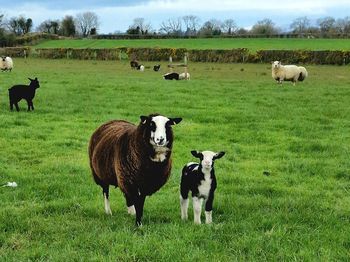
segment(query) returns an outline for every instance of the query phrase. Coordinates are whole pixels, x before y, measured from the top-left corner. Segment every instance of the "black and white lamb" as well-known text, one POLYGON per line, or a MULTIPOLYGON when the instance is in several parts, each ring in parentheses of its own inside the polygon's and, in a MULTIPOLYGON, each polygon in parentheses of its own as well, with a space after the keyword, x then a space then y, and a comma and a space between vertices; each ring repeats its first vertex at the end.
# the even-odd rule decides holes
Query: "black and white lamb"
POLYGON ((34 99, 35 95, 36 89, 40 87, 40 86, 39 82, 37 78, 34 79, 28 78, 30 80, 30 84, 28 85, 15 85, 8 89, 9 93, 10 109, 12 112, 14 104, 18 112, 19 110, 18 102, 24 98, 27 102, 28 107, 28 111, 33 110, 34 110, 33 102, 32 100, 34 99))
POLYGON ((160 64, 156 64, 158 65, 154 65, 153 70, 157 72, 158 71, 160 70, 160 64))
POLYGON ((90 165, 95 182, 102 187, 106 213, 111 214, 109 199, 109 185, 119 187, 124 194, 129 214, 136 214, 136 226, 142 226, 141 220, 143 213, 143 209, 146 196, 150 196, 161 188, 167 181, 170 175, 172 163, 171 157, 173 141, 173 137, 172 126, 181 122, 182 118, 170 118, 157 114, 152 114, 148 116, 140 116, 141 122, 137 125, 121 120, 116 120, 108 122, 99 127, 93 134, 90 140, 89 149, 89 153, 90 165))
POLYGON ((168 73, 164 75, 163 76, 164 79, 167 80, 179 80, 179 74, 174 72, 172 73, 168 73))
POLYGON ((203 198, 205 201, 205 215, 207 224, 212 223, 212 214, 214 195, 217 185, 214 169, 214 161, 224 156, 225 152, 220 152, 216 153, 211 151, 205 151, 201 152, 197 151, 191 151, 192 155, 200 159, 200 163, 190 162, 182 169, 182 173, 180 189, 181 218, 184 220, 188 218, 188 207, 189 203, 188 194, 190 190, 192 192, 192 196, 194 216, 194 223, 201 224, 201 213, 203 198))

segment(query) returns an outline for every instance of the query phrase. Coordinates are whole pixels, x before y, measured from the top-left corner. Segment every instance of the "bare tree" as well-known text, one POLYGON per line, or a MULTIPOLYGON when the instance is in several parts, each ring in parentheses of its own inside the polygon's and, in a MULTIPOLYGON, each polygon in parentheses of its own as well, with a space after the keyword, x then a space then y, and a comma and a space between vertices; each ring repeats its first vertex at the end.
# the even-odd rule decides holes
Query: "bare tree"
POLYGON ((196 34, 199 27, 199 24, 200 20, 197 16, 193 15, 187 15, 182 17, 185 27, 185 34, 188 35, 194 35, 196 34))
POLYGON ((161 32, 165 32, 167 34, 180 35, 182 32, 182 25, 181 18, 173 18, 162 22, 160 29, 161 32))
POLYGON ((305 16, 301 17, 299 17, 294 20, 290 26, 290 29, 291 27, 293 33, 301 34, 306 33, 307 33, 309 28, 310 28, 310 20, 305 16))
POLYGON ((238 28, 234 20, 232 19, 227 19, 222 23, 222 27, 223 31, 229 35, 233 34, 234 33, 238 30, 238 28))
POLYGON ((93 12, 83 12, 85 13, 81 13, 77 14, 75 21, 76 23, 76 27, 84 37, 88 36, 91 32, 91 29, 95 28, 97 31, 97 29, 99 25, 99 19, 97 15, 93 12))
POLYGON ((52 21, 50 20, 46 20, 44 21, 37 27, 37 31, 44 32, 49 34, 51 33, 52 25, 52 21))
POLYGON ((136 18, 133 20, 133 24, 130 28, 134 29, 138 29, 140 34, 148 34, 152 29, 151 24, 146 22, 144 18, 136 18))
POLYGON ((350 18, 348 15, 347 17, 339 19, 338 18, 335 24, 336 31, 339 33, 346 34, 350 34, 350 18))
POLYGON ((320 29, 321 33, 326 34, 328 34, 334 32, 335 28, 334 29, 335 23, 335 19, 332 17, 325 17, 317 20, 317 23, 320 29))

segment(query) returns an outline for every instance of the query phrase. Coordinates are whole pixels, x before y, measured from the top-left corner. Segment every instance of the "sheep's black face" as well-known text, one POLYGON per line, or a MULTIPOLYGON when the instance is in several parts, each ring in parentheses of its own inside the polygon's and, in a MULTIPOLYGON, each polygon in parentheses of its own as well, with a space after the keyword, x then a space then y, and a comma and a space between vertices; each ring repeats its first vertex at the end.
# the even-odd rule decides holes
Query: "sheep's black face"
POLYGON ((171 142, 172 138, 172 130, 171 126, 175 124, 177 124, 181 122, 182 118, 169 118, 164 116, 158 115, 151 115, 147 117, 145 116, 141 116, 141 121, 144 126, 145 124, 148 139, 149 139, 150 144, 154 147, 166 147, 171 142))
POLYGON ((31 81, 30 85, 33 87, 38 88, 40 87, 39 80, 38 81, 37 76, 35 79, 27 78, 31 81))
POLYGON ((212 168, 214 164, 214 160, 221 158, 223 155, 224 157, 225 152, 222 151, 217 153, 210 151, 205 151, 201 152, 197 151, 191 151, 192 155, 200 159, 201 161, 201 166, 205 169, 210 169, 212 168))

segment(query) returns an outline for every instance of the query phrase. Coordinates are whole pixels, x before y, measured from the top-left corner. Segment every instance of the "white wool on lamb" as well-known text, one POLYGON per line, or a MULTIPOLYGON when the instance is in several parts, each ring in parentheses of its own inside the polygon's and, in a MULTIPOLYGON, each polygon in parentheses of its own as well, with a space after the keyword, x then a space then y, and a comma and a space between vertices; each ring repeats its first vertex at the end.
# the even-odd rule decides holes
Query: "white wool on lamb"
POLYGON ((190 74, 188 73, 184 73, 186 72, 179 74, 179 80, 190 80, 190 74))

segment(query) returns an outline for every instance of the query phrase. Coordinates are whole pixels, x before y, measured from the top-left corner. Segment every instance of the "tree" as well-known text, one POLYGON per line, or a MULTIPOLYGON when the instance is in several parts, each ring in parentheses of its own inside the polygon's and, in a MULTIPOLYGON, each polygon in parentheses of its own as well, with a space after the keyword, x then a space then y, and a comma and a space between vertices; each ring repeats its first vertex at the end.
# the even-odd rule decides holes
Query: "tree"
POLYGON ((335 30, 334 25, 335 27, 335 19, 332 17, 325 17, 317 20, 317 23, 322 34, 329 34, 334 32, 335 30))
POLYGON ((238 29, 236 24, 234 20, 232 19, 227 19, 222 23, 222 27, 223 31, 229 35, 230 35, 236 32, 237 30, 238 29))
POLYGON ((336 23, 335 24, 335 28, 338 33, 346 34, 350 34, 350 17, 348 16, 346 17, 341 19, 337 19, 336 23))
POLYGON ((199 27, 199 23, 200 19, 197 16, 193 15, 187 15, 182 17, 185 27, 185 34, 188 35, 195 35, 197 32, 197 28, 199 27))
POLYGON ((85 13, 81 13, 77 14, 75 21, 76 21, 76 26, 82 35, 84 37, 88 36, 91 32, 91 29, 94 28, 97 30, 99 25, 99 21, 98 17, 95 13, 91 12, 83 12, 85 13))
POLYGON ((139 34, 148 34, 152 29, 151 25, 150 23, 146 23, 144 18, 135 18, 133 21, 132 27, 131 25, 129 28, 129 30, 133 30, 137 32, 139 34))
POLYGON ((20 35, 21 33, 20 28, 18 23, 18 19, 15 17, 13 17, 9 20, 8 25, 9 29, 12 33, 16 35, 20 35))
POLYGON ((310 20, 305 16, 303 17, 299 17, 294 20, 290 26, 290 29, 291 27, 293 33, 302 34, 307 33, 310 27, 310 20))
POLYGON ((279 30, 272 21, 272 20, 271 20, 267 18, 264 19, 259 21, 252 27, 251 32, 252 34, 263 35, 271 35, 276 34, 280 31, 279 30))
POLYGON ((211 20, 205 22, 201 28, 200 30, 200 34, 208 36, 213 35, 220 35, 221 33, 221 23, 220 21, 215 19, 211 19, 211 20))
POLYGON ((70 16, 68 15, 64 17, 61 23, 61 31, 62 35, 72 37, 70 36, 74 36, 76 33, 76 27, 75 25, 73 16, 70 16))
POLYGON ((51 20, 46 20, 44 21, 38 26, 37 31, 44 32, 48 34, 52 33, 51 32, 52 26, 51 20))
POLYGON ((165 32, 167 34, 177 35, 181 35, 182 31, 182 25, 181 18, 172 18, 174 19, 169 19, 166 21, 162 22, 160 30, 161 31, 165 32))

